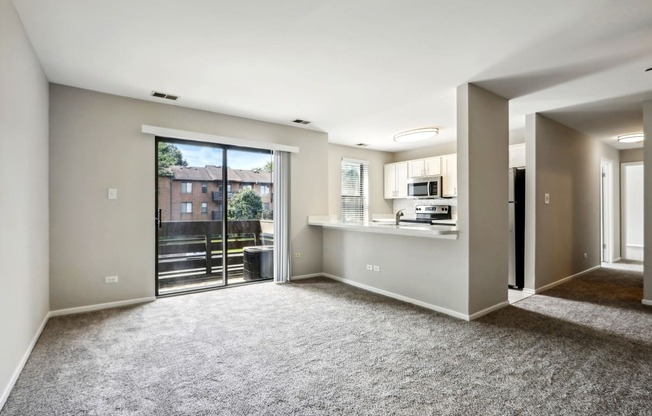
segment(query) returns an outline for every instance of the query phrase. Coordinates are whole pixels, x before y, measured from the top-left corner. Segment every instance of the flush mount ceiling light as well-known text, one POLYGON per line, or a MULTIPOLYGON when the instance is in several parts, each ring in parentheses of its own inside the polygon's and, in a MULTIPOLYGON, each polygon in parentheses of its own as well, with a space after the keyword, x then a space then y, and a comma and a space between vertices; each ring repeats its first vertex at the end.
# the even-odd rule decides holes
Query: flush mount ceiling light
POLYGON ((631 133, 627 134, 621 135, 617 137, 618 141, 622 143, 633 143, 640 142, 644 140, 644 134, 642 133, 631 133))
POLYGON ((433 137, 437 135, 440 129, 433 127, 428 127, 426 128, 421 128, 404 131, 397 134, 393 136, 395 142, 404 143, 415 142, 427 139, 433 137))

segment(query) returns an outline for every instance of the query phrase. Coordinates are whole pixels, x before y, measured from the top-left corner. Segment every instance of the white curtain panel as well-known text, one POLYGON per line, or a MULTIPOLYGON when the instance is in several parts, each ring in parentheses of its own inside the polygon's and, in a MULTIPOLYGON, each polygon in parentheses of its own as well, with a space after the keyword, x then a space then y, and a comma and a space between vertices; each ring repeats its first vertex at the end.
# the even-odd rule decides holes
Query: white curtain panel
POLYGON ((274 196, 273 194, 274 230, 274 281, 278 283, 285 283, 290 281, 291 273, 291 262, 289 237, 290 217, 290 153, 282 151, 274 151, 273 176, 274 196))

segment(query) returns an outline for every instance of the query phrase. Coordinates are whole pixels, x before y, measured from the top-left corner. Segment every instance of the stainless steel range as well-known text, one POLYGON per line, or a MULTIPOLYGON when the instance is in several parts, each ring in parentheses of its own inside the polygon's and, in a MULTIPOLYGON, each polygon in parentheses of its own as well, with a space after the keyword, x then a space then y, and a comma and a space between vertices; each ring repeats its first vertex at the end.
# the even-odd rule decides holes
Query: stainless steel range
POLYGON ((451 219, 451 207, 446 205, 418 205, 415 207, 416 219, 401 219, 401 223, 402 222, 429 223, 430 224, 439 220, 447 220, 451 219))

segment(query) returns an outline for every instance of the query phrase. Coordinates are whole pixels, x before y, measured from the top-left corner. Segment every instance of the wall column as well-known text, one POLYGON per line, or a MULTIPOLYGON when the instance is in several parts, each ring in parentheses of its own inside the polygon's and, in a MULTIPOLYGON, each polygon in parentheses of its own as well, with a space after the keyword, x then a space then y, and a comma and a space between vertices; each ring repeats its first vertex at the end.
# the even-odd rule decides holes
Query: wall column
POLYGON ((644 146, 644 156, 643 160, 644 166, 644 266, 644 288, 643 303, 652 306, 652 267, 648 267, 652 264, 652 215, 647 215, 652 212, 652 146, 650 143, 652 140, 652 100, 643 103, 643 116, 645 140, 648 144, 644 146))
POLYGON ((509 142, 508 121, 508 100, 471 84, 465 84, 457 88, 458 169, 458 226, 462 233, 467 233, 468 255, 468 278, 469 290, 468 311, 470 315, 507 302, 508 252, 508 146, 509 142))

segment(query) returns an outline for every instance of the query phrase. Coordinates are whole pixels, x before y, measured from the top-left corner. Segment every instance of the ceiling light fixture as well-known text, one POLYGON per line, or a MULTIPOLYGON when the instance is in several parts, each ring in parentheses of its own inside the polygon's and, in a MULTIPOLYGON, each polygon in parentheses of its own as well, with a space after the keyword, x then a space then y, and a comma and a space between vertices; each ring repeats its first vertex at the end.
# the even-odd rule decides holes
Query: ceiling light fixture
POLYGON ((404 131, 397 134, 393 136, 395 142, 404 143, 415 142, 427 139, 433 137, 437 135, 440 129, 433 127, 427 127, 425 128, 421 128, 404 131))
POLYGON ((642 133, 628 133, 630 134, 619 135, 617 138, 619 142, 624 143, 633 143, 640 142, 644 140, 644 134, 642 133))

